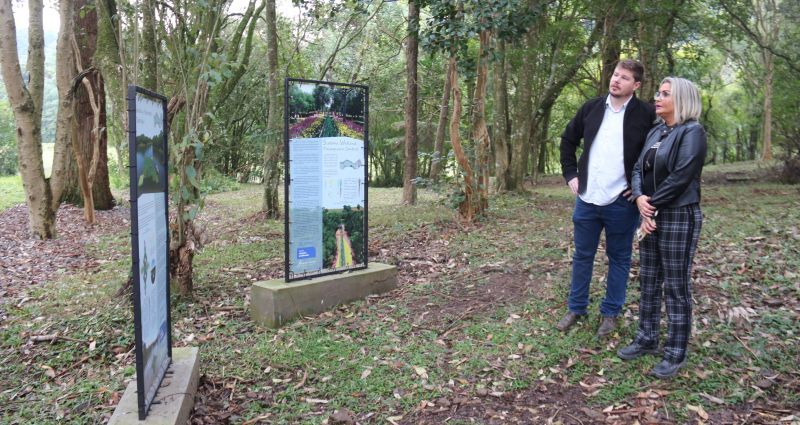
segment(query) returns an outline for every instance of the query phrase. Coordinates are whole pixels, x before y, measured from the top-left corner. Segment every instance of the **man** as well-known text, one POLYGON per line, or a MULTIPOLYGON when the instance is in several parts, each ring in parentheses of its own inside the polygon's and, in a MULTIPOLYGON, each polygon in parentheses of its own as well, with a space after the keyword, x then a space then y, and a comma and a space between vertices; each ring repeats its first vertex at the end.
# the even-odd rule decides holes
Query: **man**
POLYGON ((586 315, 589 302, 589 291, 594 259, 598 246, 601 232, 605 230, 607 256, 609 260, 606 294, 599 309, 603 318, 597 333, 599 337, 607 336, 615 329, 618 316, 625 301, 628 276, 630 268, 633 236, 638 220, 638 208, 629 200, 632 169, 656 118, 653 106, 636 98, 634 93, 641 85, 644 67, 635 60, 626 59, 618 62, 610 81, 608 95, 589 100, 578 111, 561 136, 560 157, 563 175, 569 187, 577 197, 573 217, 575 246, 570 293, 568 301, 568 312, 555 327, 566 332, 580 317, 586 315), (582 138, 584 146, 580 159, 576 161, 576 152, 582 138))

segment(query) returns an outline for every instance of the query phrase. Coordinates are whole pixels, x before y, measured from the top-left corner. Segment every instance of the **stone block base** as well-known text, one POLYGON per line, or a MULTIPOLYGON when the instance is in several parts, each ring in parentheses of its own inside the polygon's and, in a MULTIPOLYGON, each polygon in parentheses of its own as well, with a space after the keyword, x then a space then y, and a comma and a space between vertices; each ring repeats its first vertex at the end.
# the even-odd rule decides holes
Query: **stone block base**
POLYGON ((199 363, 197 347, 172 348, 172 363, 154 399, 160 402, 152 404, 145 420, 140 421, 138 415, 137 384, 135 380, 130 382, 114 412, 109 422, 110 425, 167 425, 186 424, 194 404, 194 400, 199 380, 199 363))
POLYGON ((336 306, 374 294, 384 293, 397 287, 397 270, 395 266, 379 263, 369 263, 368 268, 341 274, 330 275, 288 283, 283 279, 255 282, 251 288, 251 318, 260 325, 272 328, 278 328, 290 320, 300 315, 316 314, 331 309, 336 306))

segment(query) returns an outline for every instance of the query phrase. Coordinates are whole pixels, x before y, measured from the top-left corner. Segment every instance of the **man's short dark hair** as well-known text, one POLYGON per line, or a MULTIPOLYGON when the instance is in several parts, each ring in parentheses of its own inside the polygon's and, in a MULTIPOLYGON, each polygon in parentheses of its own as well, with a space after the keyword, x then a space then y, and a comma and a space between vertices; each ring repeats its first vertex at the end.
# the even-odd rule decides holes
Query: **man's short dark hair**
POLYGON ((643 78, 644 72, 644 68, 642 64, 638 61, 631 59, 624 59, 618 61, 615 67, 620 67, 627 70, 632 72, 635 82, 641 82, 643 78))

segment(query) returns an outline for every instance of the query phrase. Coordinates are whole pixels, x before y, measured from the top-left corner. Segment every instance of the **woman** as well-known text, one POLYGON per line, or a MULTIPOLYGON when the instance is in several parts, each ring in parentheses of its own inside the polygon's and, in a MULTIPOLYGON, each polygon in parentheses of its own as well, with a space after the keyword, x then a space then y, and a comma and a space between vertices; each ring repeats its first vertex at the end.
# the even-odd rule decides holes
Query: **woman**
POLYGON ((668 320, 668 331, 661 362, 652 369, 651 374, 663 379, 673 377, 686 362, 688 341, 692 324, 691 267, 702 223, 702 214, 700 208, 700 177, 706 154, 706 132, 698 120, 702 106, 699 91, 693 83, 683 78, 670 77, 663 79, 655 98, 656 113, 660 123, 650 131, 641 154, 632 172, 632 191, 642 219, 640 230, 640 277, 641 291, 639 328, 633 343, 619 350, 617 355, 626 361, 643 355, 659 353, 659 333, 662 291, 665 297, 668 320))

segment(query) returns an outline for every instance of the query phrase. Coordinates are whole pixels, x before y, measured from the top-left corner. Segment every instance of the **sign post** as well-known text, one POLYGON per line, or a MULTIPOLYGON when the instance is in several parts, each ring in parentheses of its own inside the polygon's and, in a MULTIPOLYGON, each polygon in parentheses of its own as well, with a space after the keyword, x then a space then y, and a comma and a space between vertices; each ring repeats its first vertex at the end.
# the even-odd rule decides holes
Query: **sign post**
POLYGON ((368 86, 289 78, 285 80, 285 111, 284 134, 285 169, 285 239, 284 243, 285 277, 252 283, 250 310, 255 323, 274 328, 282 326, 294 317, 318 313, 372 294, 384 293, 397 287, 397 270, 395 266, 373 262, 368 265, 368 190, 369 150, 368 115, 369 91, 368 86))
POLYGON ((130 160, 130 184, 133 292, 138 408, 139 420, 145 419, 172 359, 169 291, 168 178, 168 157, 166 109, 167 99, 163 96, 136 86, 128 85, 129 156, 130 160))

